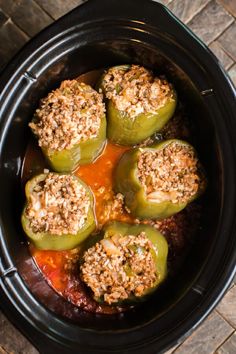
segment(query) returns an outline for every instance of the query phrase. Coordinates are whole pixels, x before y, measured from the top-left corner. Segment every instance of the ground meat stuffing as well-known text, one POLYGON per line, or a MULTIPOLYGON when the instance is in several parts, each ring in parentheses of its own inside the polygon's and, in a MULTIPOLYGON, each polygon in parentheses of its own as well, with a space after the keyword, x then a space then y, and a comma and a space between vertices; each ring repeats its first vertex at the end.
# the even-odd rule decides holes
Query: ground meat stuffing
POLYGON ((59 151, 70 148, 74 145, 80 142, 88 139, 95 138, 98 134, 102 117, 105 113, 105 108, 102 95, 97 92, 90 86, 75 80, 67 80, 62 82, 59 88, 49 93, 47 97, 41 100, 40 107, 36 111, 34 119, 29 125, 36 136, 38 136, 38 140, 39 146, 47 149, 59 151))
POLYGON ((29 203, 26 209, 26 215, 29 221, 30 225, 34 233, 45 232, 56 235, 69 234, 77 234, 78 230, 82 228, 87 219, 87 216, 90 205, 90 198, 84 186, 74 177, 70 175, 63 175, 48 173, 45 179, 37 184, 34 188, 30 197, 29 203))
POLYGON ((151 250, 153 249, 152 244, 143 231, 140 234, 136 236, 130 235, 122 236, 116 235, 111 238, 104 239, 97 243, 86 251, 83 257, 84 262, 81 267, 81 278, 92 290, 96 298, 102 298, 109 304, 115 303, 119 301, 127 299, 131 295, 138 297, 142 296, 149 288, 153 287, 158 277, 151 250))
POLYGON ((190 200, 197 192, 202 185, 203 181, 202 173, 200 164, 194 150, 191 146, 174 142, 159 150, 148 150, 140 149, 141 152, 139 156, 138 165, 138 177, 145 190, 147 197, 147 199, 153 202, 171 201, 174 203, 184 203, 190 200))
POLYGON ((172 99, 173 93, 171 85, 163 78, 158 78, 153 76, 152 72, 138 65, 132 65, 129 67, 114 67, 108 70, 103 79, 103 85, 106 97, 112 101, 118 110, 128 113, 131 118, 135 118, 139 113, 155 113, 157 109, 165 105, 168 100, 172 99))

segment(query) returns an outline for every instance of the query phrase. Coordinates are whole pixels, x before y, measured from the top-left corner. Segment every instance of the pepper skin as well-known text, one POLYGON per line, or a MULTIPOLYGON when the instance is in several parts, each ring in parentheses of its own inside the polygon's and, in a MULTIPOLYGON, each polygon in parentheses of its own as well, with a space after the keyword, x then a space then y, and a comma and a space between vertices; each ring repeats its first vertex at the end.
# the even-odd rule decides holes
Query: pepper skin
POLYGON ((42 250, 59 250, 57 251, 72 249, 79 245, 83 241, 89 236, 96 226, 93 209, 93 196, 90 190, 85 183, 78 178, 74 176, 78 181, 78 183, 82 184, 86 189, 90 199, 91 206, 89 209, 86 222, 76 235, 68 234, 56 235, 44 232, 40 233, 35 233, 31 228, 27 217, 25 212, 31 195, 34 188, 39 182, 44 180, 47 174, 41 174, 34 177, 26 183, 25 189, 26 199, 26 204, 22 212, 21 221, 23 229, 26 234, 35 247, 42 250))
MULTIPOLYGON (((132 303, 136 302, 145 301, 147 296, 154 292, 166 277, 167 273, 167 264, 168 246, 167 242, 165 238, 158 230, 153 227, 149 225, 143 224, 131 224, 115 221, 109 223, 105 225, 99 237, 94 237, 89 238, 86 242, 86 249, 90 248, 96 243, 102 239, 111 239, 115 234, 117 238, 118 237, 122 237, 128 235, 138 236, 141 232, 145 232, 146 237, 150 240, 153 246, 151 253, 155 263, 158 276, 156 281, 152 287, 146 290, 142 296, 138 297, 134 295, 129 296, 129 298, 115 303, 117 305, 121 305, 127 303, 132 303)), ((127 271, 130 276, 134 272, 130 269, 127 263, 127 271)), ((95 300, 101 303, 105 301, 101 298, 95 298, 95 300)), ((137 247, 137 252, 142 252, 141 247, 137 247)))
MULTIPOLYGON (((152 135, 156 132, 160 131, 163 127, 170 119, 173 115, 176 107, 177 101, 177 97, 176 93, 174 89, 172 89, 172 96, 164 106, 157 109, 156 113, 143 113, 139 114, 134 118, 132 118, 126 113, 117 109, 114 104, 111 100, 106 99, 107 121, 107 135, 108 139, 114 143, 122 145, 132 145, 137 144, 141 142, 152 135)), ((102 81, 104 76, 99 81, 98 87, 103 91, 105 97, 105 93, 102 81)), ((129 68, 129 65, 122 65, 121 68, 129 68)))
POLYGON ((117 193, 122 193, 124 196, 126 205, 134 216, 140 219, 163 219, 175 214, 183 209, 191 202, 204 192, 206 184, 204 183, 201 185, 197 193, 189 200, 183 203, 173 203, 172 201, 152 202, 146 198, 146 194, 142 185, 137 176, 137 164, 140 152, 150 150, 159 150, 164 148, 169 144, 175 142, 189 146, 189 144, 181 140, 173 139, 163 141, 157 144, 143 148, 135 148, 128 151, 123 154, 116 168, 114 182, 114 188, 117 193))
POLYGON ((45 148, 42 148, 43 153, 52 169, 57 172, 69 172, 73 171, 80 165, 87 164, 93 162, 96 158, 101 152, 104 146, 106 139, 106 118, 104 115, 101 119, 101 125, 97 137, 83 141, 75 145, 69 149, 65 149, 61 151, 50 150, 45 148))

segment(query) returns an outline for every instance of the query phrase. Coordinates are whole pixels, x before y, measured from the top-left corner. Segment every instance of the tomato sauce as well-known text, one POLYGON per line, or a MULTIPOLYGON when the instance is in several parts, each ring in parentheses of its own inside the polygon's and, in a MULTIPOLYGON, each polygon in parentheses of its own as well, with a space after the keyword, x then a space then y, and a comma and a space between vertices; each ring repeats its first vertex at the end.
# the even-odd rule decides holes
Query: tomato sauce
POLYGON ((118 161, 124 152, 130 148, 122 146, 115 145, 110 143, 107 143, 102 155, 93 163, 79 167, 75 174, 78 176, 90 186, 93 192, 95 199, 95 213, 97 220, 99 228, 107 222, 113 220, 117 220, 125 222, 132 222, 133 218, 129 215, 125 209, 121 207, 121 201, 117 199, 113 191, 113 177, 114 169, 118 161))

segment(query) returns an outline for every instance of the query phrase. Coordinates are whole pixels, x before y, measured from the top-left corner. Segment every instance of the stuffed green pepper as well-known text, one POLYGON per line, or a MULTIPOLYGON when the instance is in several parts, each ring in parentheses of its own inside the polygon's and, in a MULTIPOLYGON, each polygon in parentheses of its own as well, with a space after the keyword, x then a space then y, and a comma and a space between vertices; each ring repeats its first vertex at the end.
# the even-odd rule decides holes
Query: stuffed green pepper
POLYGON ((76 176, 63 174, 49 173, 45 173, 36 176, 27 182, 25 189, 26 197, 26 204, 23 211, 21 219, 23 228, 30 241, 39 249, 46 250, 65 250, 74 248, 84 240, 96 227, 93 209, 93 197, 89 187, 76 176))
POLYGON ((106 126, 105 107, 102 95, 97 92, 90 86, 75 80, 67 80, 62 82, 59 88, 49 93, 47 97, 41 100, 40 106, 36 111, 32 121, 29 125, 38 140, 38 143, 50 165, 53 170, 59 172, 66 172, 73 171, 78 165, 90 163, 97 157, 103 148, 106 137, 106 126))
POLYGON ((120 304, 124 302, 134 302, 143 300, 156 289, 165 278, 167 271, 167 263, 168 245, 163 235, 152 226, 141 224, 137 225, 118 222, 112 222, 103 229, 102 235, 99 242, 95 239, 94 244, 85 251, 80 269, 82 279, 92 291, 96 301, 100 302, 104 302, 110 305, 120 304))
POLYGON ((124 195, 126 205, 134 216, 141 219, 151 218, 152 219, 161 219, 166 218, 184 209, 188 204, 199 196, 204 191, 206 184, 206 180, 204 172, 195 150, 189 143, 176 139, 170 139, 159 143, 152 146, 135 148, 125 153, 121 158, 117 166, 115 174, 115 190, 124 195))
POLYGON ((177 97, 172 85, 163 78, 154 77, 151 71, 137 65, 123 65, 110 68, 102 77, 98 85, 106 98, 107 118, 107 135, 108 139, 115 143, 123 145, 133 145, 141 142, 163 128, 163 127, 173 115, 176 105, 177 97))

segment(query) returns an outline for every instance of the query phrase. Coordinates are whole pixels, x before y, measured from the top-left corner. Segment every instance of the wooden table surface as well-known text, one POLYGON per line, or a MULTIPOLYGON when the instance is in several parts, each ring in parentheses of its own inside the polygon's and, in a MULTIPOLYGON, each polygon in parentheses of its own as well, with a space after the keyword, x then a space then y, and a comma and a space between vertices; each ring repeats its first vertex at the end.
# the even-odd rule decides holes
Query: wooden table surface
MULTIPOLYGON (((236 86, 236 0, 164 0, 160 2, 165 5, 185 23, 206 43, 219 59, 236 86)), ((19 49, 33 36, 52 22, 83 2, 82 0, 0 0, 0 69, 4 69, 4 66, 19 49)), ((216 308, 192 335, 164 354, 174 353, 179 354, 236 354, 236 281, 234 281, 226 295, 216 308)), ((12 325, 0 310, 0 354, 6 353, 23 354, 34 354, 39 353, 28 340, 22 336, 18 330, 12 325)))

